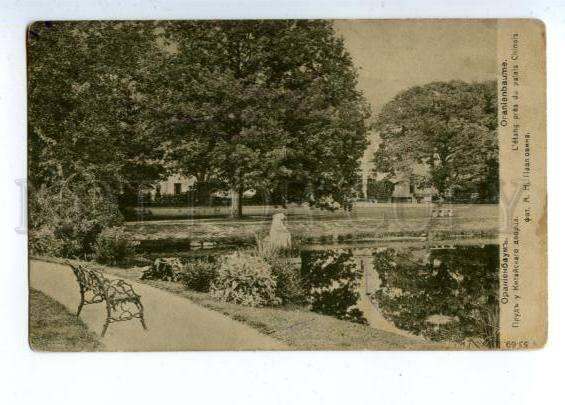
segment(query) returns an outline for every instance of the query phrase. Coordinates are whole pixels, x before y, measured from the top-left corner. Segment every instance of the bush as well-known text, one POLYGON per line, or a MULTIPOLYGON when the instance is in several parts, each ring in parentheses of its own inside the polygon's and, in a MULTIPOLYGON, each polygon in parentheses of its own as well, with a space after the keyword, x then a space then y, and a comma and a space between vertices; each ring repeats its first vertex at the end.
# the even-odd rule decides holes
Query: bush
POLYGON ((60 256, 59 252, 61 249, 61 242, 55 238, 52 230, 44 226, 38 229, 30 229, 28 238, 30 254, 35 255, 60 256))
POLYGON ((94 250, 96 260, 101 263, 112 265, 122 263, 131 257, 135 252, 135 247, 140 243, 130 240, 131 236, 127 235, 121 227, 113 227, 103 230, 97 237, 94 250))
POLYGON ((147 267, 142 273, 140 279, 142 280, 146 279, 178 282, 184 279, 186 266, 176 257, 171 257, 167 258, 157 258, 152 265, 147 267))
POLYGON ((200 259, 189 262, 185 267, 182 281, 185 285, 189 289, 201 292, 209 292, 214 281, 215 281, 218 274, 218 263, 209 259, 200 259))
POLYGON ((312 311, 363 324, 367 323, 362 311, 355 307, 360 297, 359 289, 362 273, 355 262, 351 251, 325 250, 326 251, 303 252, 302 261, 302 272, 306 288, 309 294, 312 311))
POLYGON ((223 301, 249 306, 260 306, 279 305, 281 302, 280 298, 276 297, 276 288, 277 284, 269 265, 263 258, 244 252, 236 252, 230 255, 224 256, 220 263, 217 276, 211 287, 210 292, 212 296, 223 301))
POLYGON ((271 267, 271 271, 276 281, 276 295, 281 301, 282 305, 302 305, 307 304, 306 293, 300 273, 300 266, 289 259, 284 257, 272 258, 269 262, 271 267))
POLYGON ((276 295, 281 301, 282 305, 304 305, 306 302, 306 295, 300 273, 300 267, 294 264, 292 258, 297 251, 294 243, 292 249, 282 249, 274 247, 264 235, 255 234, 256 245, 253 253, 267 262, 271 268, 271 272, 275 278, 277 284, 276 291, 276 295))
POLYGON ((29 199, 30 212, 29 214, 30 250, 32 254, 46 254, 65 257, 84 257, 93 253, 98 235, 103 229, 120 224, 122 219, 117 206, 110 195, 95 183, 81 182, 73 184, 63 182, 50 187, 30 188, 29 199))

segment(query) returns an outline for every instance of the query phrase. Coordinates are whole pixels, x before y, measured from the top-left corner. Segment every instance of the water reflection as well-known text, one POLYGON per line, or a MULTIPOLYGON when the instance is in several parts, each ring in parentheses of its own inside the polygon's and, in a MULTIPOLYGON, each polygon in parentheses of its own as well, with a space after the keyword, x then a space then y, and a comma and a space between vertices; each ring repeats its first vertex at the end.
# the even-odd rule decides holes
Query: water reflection
POLYGON ((433 249, 417 248, 395 249, 388 248, 376 250, 373 254, 374 269, 380 280, 380 287, 370 296, 384 317, 393 322, 396 327, 436 341, 452 341, 480 347, 498 348, 498 245, 485 245, 483 246, 460 246, 447 249, 433 249))

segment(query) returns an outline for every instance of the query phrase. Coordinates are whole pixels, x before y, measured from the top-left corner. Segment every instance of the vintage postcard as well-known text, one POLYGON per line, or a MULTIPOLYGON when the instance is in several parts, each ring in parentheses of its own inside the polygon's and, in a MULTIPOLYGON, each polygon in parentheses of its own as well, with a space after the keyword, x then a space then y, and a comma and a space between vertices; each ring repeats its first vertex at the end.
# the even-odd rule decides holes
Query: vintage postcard
POLYGON ((29 338, 32 349, 42 351, 335 350, 473 350, 541 348, 547 337, 545 27, 539 20, 287 20, 77 21, 35 22, 28 27, 28 150, 29 338))

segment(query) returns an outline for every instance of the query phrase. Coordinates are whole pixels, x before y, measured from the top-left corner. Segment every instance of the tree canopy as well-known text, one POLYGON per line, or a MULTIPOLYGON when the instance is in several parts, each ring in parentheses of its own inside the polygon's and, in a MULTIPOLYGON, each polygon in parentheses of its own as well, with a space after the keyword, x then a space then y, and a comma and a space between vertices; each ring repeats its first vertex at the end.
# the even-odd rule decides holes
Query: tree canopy
POLYGON ((28 49, 28 82, 29 179, 33 186, 52 185, 77 175, 84 177, 85 173, 102 183, 112 191, 119 192, 124 186, 136 180, 153 180, 158 174, 155 150, 160 141, 152 136, 140 100, 141 91, 140 86, 147 78, 152 60, 151 54, 156 51, 152 23, 80 22, 36 23, 29 28, 28 49))
POLYGON ((167 172, 179 172, 196 179, 196 186, 206 185, 217 190, 230 190, 236 203, 234 215, 241 214, 241 193, 251 188, 283 202, 304 201, 327 208, 348 206, 350 192, 358 180, 358 161, 366 146, 365 132, 369 109, 357 86, 356 70, 340 38, 336 36, 331 23, 326 21, 255 21, 118 22, 69 22, 32 24, 29 34, 29 127, 30 179, 32 183, 43 184, 66 178, 75 173, 87 171, 116 190, 141 181, 150 182, 167 172))
POLYGON ((423 186, 434 186, 443 197, 461 194, 468 195, 476 192, 482 200, 498 201, 498 147, 496 130, 497 124, 496 82, 489 82, 468 84, 460 81, 451 82, 436 82, 421 86, 413 87, 399 94, 383 108, 377 119, 376 128, 379 132, 382 142, 375 155, 376 170, 388 174, 390 178, 397 177, 409 178, 417 184, 423 186), (427 167, 426 175, 413 169, 419 164, 427 167))
POLYGON ((28 38, 28 175, 30 218, 30 249, 41 254, 47 253, 70 257, 92 253, 97 235, 105 228, 122 222, 118 206, 118 197, 129 189, 136 190, 139 183, 157 179, 161 171, 156 149, 160 142, 149 130, 140 98, 140 87, 147 79, 153 54, 157 55, 152 23, 80 22, 34 23, 29 27, 28 38))
POLYGON ((239 201, 243 190, 253 189, 278 202, 308 202, 327 208, 336 202, 341 206, 348 206, 350 193, 358 179, 358 161, 366 147, 365 122, 369 115, 368 105, 356 88, 357 76, 353 64, 340 39, 335 36, 331 23, 323 21, 211 21, 207 22, 169 22, 164 30, 165 41, 175 50, 160 69, 161 79, 155 82, 174 81, 174 87, 162 86, 155 89, 155 108, 161 112, 171 136, 163 145, 165 154, 176 170, 195 177, 198 182, 213 183, 218 189, 231 190, 234 201, 239 201))

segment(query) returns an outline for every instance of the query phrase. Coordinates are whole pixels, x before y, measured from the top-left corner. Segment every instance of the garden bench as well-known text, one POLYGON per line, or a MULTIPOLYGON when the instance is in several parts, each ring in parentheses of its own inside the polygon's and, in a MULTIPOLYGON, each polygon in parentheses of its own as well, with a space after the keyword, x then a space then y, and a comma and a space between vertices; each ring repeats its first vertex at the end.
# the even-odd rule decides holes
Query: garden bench
POLYGON ((76 265, 67 260, 65 263, 71 267, 79 285, 81 300, 78 307, 77 316, 78 317, 84 305, 106 302, 107 315, 101 335, 103 338, 110 323, 130 320, 135 318, 139 319, 144 329, 147 329, 144 318, 143 307, 139 295, 135 292, 130 284, 121 279, 106 279, 101 272, 81 264, 76 265))

